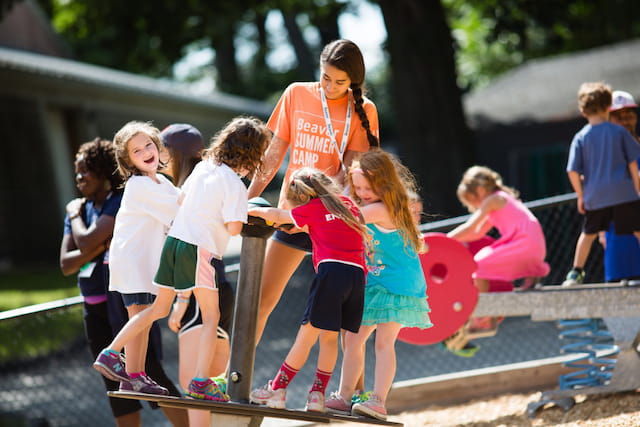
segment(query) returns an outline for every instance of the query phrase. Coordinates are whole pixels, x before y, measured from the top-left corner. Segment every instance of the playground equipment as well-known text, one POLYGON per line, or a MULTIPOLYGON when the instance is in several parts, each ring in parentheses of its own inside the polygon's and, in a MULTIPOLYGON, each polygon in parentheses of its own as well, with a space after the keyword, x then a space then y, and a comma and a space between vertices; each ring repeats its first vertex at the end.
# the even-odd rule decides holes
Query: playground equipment
POLYGON ((530 316, 533 321, 548 321, 561 320, 561 337, 576 340, 564 347, 565 351, 579 354, 566 365, 577 369, 574 373, 560 378, 560 389, 543 392, 540 401, 530 403, 527 411, 530 416, 534 416, 537 410, 548 404, 554 404, 568 410, 575 404, 574 396, 628 391, 640 388, 640 359, 637 349, 640 339, 640 319, 638 309, 640 302, 640 288, 613 284, 589 284, 572 287, 550 286, 523 292, 481 294, 473 314, 479 316, 530 316), (616 346, 608 344, 605 348, 599 339, 604 338, 602 322, 606 327, 616 346), (617 352, 615 362, 611 358, 617 352), (567 319, 580 319, 571 321, 567 319))
MULTIPOLYGON (((560 335, 564 342, 563 353, 575 355, 564 364, 575 371, 559 377, 559 389, 544 392, 540 401, 529 404, 528 413, 532 417, 538 409, 548 404, 555 404, 567 410, 575 404, 574 396, 634 390, 640 388, 640 359, 637 348, 640 343, 640 319, 638 309, 640 302, 640 288, 615 283, 582 285, 569 288, 558 286, 546 286, 524 291, 504 292, 514 288, 502 282, 490 285, 492 292, 478 294, 470 278, 475 266, 472 257, 472 249, 439 233, 426 233, 424 239, 430 249, 421 259, 428 285, 427 294, 432 311, 430 315, 434 326, 428 329, 404 328, 398 338, 409 343, 422 345, 438 343, 463 327, 471 317, 493 319, 512 316, 531 316, 533 321, 559 321, 560 335)), ((461 341, 494 335, 496 330, 485 333, 463 333, 461 341)))
MULTIPOLYGON (((216 402, 175 397, 123 392, 108 392, 109 396, 132 399, 153 401, 162 406, 179 408, 208 410, 212 412, 211 426, 240 427, 259 427, 264 417, 295 419, 320 423, 329 423, 333 421, 345 421, 369 424, 402 426, 402 424, 389 421, 382 421, 367 417, 310 412, 299 410, 275 409, 249 404, 249 395, 251 390, 255 353, 256 322, 260 296, 260 284, 267 238, 273 233, 274 229, 260 218, 249 217, 250 224, 245 224, 241 234, 243 238, 242 242, 239 274, 236 294, 243 296, 236 299, 231 347, 229 374, 227 389, 231 402, 216 402)), ((249 205, 260 206, 269 206, 268 202, 260 197, 249 200, 249 205)))
MULTIPOLYGON (((434 326, 428 329, 410 328, 403 328, 399 334, 398 339, 411 344, 422 345, 436 344, 447 340, 447 348, 459 350, 470 340, 495 335, 497 326, 501 320, 496 317, 481 318, 471 317, 477 303, 479 293, 472 280, 472 274, 477 268, 472 256, 483 247, 492 243, 494 239, 488 236, 467 244, 463 244, 440 233, 426 233, 423 238, 429 250, 420 256, 421 263, 427 283, 427 295, 431 311, 429 315, 434 326), (478 328, 474 331, 474 325, 493 324, 491 328, 478 328)), ((505 292, 514 290, 512 282, 490 281, 489 292, 505 292)))

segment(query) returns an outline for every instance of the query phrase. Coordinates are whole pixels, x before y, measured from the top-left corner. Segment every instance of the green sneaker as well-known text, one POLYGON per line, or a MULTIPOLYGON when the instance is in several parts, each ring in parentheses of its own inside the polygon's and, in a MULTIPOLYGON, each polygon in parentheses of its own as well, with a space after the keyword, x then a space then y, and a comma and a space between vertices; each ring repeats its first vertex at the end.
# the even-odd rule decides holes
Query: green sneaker
POLYGON ((572 269, 567 275, 565 280, 562 284, 563 287, 572 286, 580 284, 582 284, 585 276, 585 274, 584 270, 580 271, 576 270, 577 269, 572 269))
POLYGON ((351 404, 354 405, 357 403, 363 403, 367 401, 373 393, 374 392, 370 391, 366 392, 362 390, 356 390, 356 391, 353 395, 351 400, 351 404))
POLYGON ((218 387, 222 393, 227 393, 227 382, 225 374, 216 377, 212 377, 211 379, 218 387))

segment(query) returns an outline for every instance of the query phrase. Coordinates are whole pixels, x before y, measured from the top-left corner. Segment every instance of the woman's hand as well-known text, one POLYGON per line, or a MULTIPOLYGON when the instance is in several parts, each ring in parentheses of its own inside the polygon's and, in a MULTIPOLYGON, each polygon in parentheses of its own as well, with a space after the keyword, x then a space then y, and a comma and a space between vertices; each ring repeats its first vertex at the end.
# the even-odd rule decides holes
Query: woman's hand
POLYGON ((69 216, 73 216, 79 214, 86 199, 82 198, 76 198, 67 203, 66 208, 66 212, 69 216))

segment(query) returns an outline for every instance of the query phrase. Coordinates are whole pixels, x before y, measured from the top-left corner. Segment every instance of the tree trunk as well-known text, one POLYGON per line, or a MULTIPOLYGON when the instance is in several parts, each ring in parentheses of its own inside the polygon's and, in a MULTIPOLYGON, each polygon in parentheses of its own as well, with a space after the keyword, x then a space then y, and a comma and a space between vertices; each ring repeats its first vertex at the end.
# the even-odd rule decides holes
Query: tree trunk
POLYGON ((287 30, 290 42, 294 49, 297 59, 301 78, 305 80, 312 81, 316 80, 315 73, 318 67, 317 63, 304 39, 302 32, 296 20, 296 13, 289 11, 282 11, 285 26, 287 30))
POLYGON ((338 23, 339 16, 346 8, 346 3, 330 2, 322 8, 317 8, 308 14, 312 23, 317 29, 320 35, 321 47, 337 39, 341 38, 338 23))
POLYGON ((377 0, 382 10, 388 35, 387 46, 390 55, 393 97, 400 140, 398 150, 402 160, 418 178, 425 201, 425 213, 448 216, 461 213, 462 209, 456 197, 456 189, 463 172, 472 162, 474 158, 470 132, 466 125, 461 100, 461 92, 456 82, 453 42, 442 5, 439 0, 377 0))

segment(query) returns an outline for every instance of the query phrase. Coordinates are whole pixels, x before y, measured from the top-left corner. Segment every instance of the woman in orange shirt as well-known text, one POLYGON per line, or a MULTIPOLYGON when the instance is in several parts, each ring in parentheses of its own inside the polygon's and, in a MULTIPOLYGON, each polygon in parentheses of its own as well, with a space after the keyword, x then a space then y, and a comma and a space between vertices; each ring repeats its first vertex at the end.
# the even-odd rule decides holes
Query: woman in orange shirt
MULTIPOLYGON (((260 196, 280 167, 288 151, 289 161, 277 207, 286 208, 284 188, 292 172, 303 167, 310 167, 318 170, 333 178, 336 182, 344 184, 346 170, 357 155, 379 146, 378 131, 378 117, 376 107, 363 93, 365 67, 362 53, 355 43, 342 39, 330 43, 324 47, 320 57, 320 82, 292 83, 282 95, 267 124, 274 134, 265 156, 261 171, 255 175, 248 189, 248 198, 260 196)), ((267 244, 261 285, 262 291, 257 326, 256 343, 260 339, 268 318, 281 296, 288 281, 299 265, 306 253, 311 252, 311 243, 308 234, 295 230, 286 231, 278 230, 267 244)))

